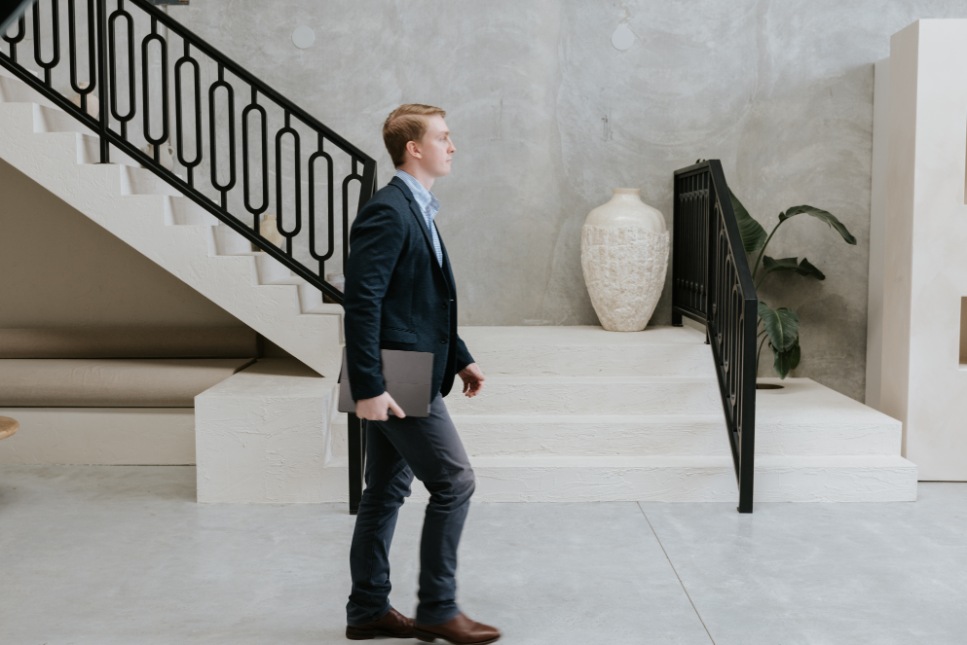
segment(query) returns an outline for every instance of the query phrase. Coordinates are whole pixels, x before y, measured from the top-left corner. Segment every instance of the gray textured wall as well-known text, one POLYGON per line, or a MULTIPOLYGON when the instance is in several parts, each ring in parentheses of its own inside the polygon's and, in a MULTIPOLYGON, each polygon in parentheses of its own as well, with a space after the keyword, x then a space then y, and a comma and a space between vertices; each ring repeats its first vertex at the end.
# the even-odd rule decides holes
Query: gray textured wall
MULTIPOLYGON (((770 247, 774 256, 805 255, 827 273, 826 283, 789 282, 780 302, 799 308, 804 359, 796 375, 811 377, 860 400, 864 387, 872 119, 873 63, 889 55, 889 36, 918 18, 967 17, 966 0, 676 0, 589 1, 585 0, 325 0, 194 0, 188 8, 172 8, 170 13, 381 161, 381 181, 392 172, 378 135, 382 119, 398 103, 416 101, 445 106, 458 150, 452 176, 436 184, 444 208, 439 220, 460 280, 463 324, 589 324, 597 322, 583 285, 579 257, 580 228, 588 211, 608 199, 613 186, 640 187, 644 200, 671 216, 672 172, 700 158, 721 158, 732 187, 759 220, 768 226, 782 209, 805 202, 834 212, 860 240, 850 248, 817 221, 792 221, 770 247), (316 43, 307 49, 295 48, 290 35, 301 24, 315 30, 316 43), (623 24, 636 36, 631 48, 621 51, 612 46, 612 34, 623 24)), ((670 303, 666 292, 652 323, 669 324, 670 303)), ((774 284, 763 297, 779 305, 774 284)))

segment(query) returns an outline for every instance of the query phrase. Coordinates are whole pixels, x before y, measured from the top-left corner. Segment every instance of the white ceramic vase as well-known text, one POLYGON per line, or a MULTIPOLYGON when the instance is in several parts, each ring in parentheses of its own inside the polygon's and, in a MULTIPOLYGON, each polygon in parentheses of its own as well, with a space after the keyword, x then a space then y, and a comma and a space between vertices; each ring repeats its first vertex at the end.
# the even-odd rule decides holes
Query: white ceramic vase
POLYGON ((610 201, 592 210, 587 217, 582 230, 581 259, 585 281, 593 306, 604 329, 611 331, 639 331, 645 328, 655 309, 663 288, 669 256, 669 236, 661 212, 641 201, 638 189, 616 188, 610 201))

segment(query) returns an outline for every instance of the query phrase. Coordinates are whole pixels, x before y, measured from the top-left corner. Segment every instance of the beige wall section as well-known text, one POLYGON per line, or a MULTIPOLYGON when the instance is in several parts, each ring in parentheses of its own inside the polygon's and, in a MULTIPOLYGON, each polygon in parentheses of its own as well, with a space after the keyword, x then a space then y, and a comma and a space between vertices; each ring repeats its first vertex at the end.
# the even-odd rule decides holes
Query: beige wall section
POLYGON ((885 213, 882 296, 882 335, 880 373, 871 379, 881 381, 878 409, 904 422, 904 455, 918 466, 921 480, 967 480, 967 433, 963 427, 967 411, 967 369, 962 368, 964 297, 967 293, 967 257, 962 250, 967 239, 967 210, 962 199, 965 168, 964 141, 967 136, 967 78, 962 61, 967 60, 967 20, 922 20, 893 36, 890 63, 889 118, 884 122, 890 141, 884 166, 886 180, 875 184, 884 191, 885 213))
POLYGON ((104 325, 241 326, 239 321, 4 162, 0 160, 0 195, 4 196, 0 210, 0 327, 45 327, 83 325, 98 326, 104 325))

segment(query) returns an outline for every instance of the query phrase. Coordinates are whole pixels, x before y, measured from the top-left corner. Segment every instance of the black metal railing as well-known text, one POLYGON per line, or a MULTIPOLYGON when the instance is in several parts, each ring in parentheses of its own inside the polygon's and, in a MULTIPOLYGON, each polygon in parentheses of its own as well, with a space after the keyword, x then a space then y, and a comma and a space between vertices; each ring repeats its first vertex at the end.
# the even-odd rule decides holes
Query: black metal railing
POLYGON ((348 249, 349 220, 375 190, 376 165, 375 161, 146 0, 39 0, 0 39, 0 64, 89 127, 101 137, 101 162, 109 162, 113 147, 149 169, 338 303, 342 293, 326 279, 341 272, 348 249))
MULTIPOLYGON (((320 290, 329 301, 342 303, 342 293, 327 277, 340 274, 347 256, 350 219, 374 193, 376 177, 375 161, 146 0, 39 0, 0 37, 0 64, 100 136, 100 162, 107 163, 119 151, 155 173, 239 234, 320 290)), ((361 493, 364 444, 358 419, 349 414, 349 480, 351 513, 356 511, 361 493)))
POLYGON ((730 193, 719 160, 710 160, 676 171, 674 175, 673 325, 681 325, 683 315, 704 324, 713 353, 739 489, 739 512, 752 513, 754 473, 757 301, 757 296, 731 202, 730 193))

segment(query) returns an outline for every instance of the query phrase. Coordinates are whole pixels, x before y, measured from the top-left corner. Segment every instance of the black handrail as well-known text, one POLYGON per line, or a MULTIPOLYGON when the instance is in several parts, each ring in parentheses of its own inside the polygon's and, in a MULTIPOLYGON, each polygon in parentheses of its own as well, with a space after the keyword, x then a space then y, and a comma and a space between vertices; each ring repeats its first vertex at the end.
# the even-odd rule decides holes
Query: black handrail
POLYGON ((0 64, 101 136, 101 162, 109 162, 111 146, 139 162, 336 302, 342 302, 342 293, 326 280, 327 273, 339 273, 347 255, 349 219, 375 191, 376 161, 146 0, 40 0, 1 37, 0 64), (273 212, 283 242, 279 248, 265 237, 263 217, 273 212), (33 51, 24 52, 29 32, 33 51), (62 25, 63 5, 67 10, 66 26, 62 25))
MULTIPOLYGON (((349 220, 375 192, 376 161, 163 12, 144 0, 40 0, 0 38, 0 64, 100 136, 100 162, 109 163, 112 146, 144 166, 320 291, 332 302, 342 303, 342 292, 326 280, 326 268, 341 270, 348 254, 349 220), (263 216, 275 213, 276 229, 285 241, 281 249, 265 237, 263 216), (30 32, 33 52, 20 52, 30 32), (66 35, 60 20, 66 3, 66 35)), ((359 420, 349 414, 350 451, 348 469, 351 513, 356 511, 361 493, 364 443, 359 420)))
POLYGON ((681 326, 683 315, 704 324, 713 354, 739 490, 739 512, 752 513, 753 503, 755 424, 757 297, 720 160, 709 160, 674 172, 673 313, 673 324, 681 326))

